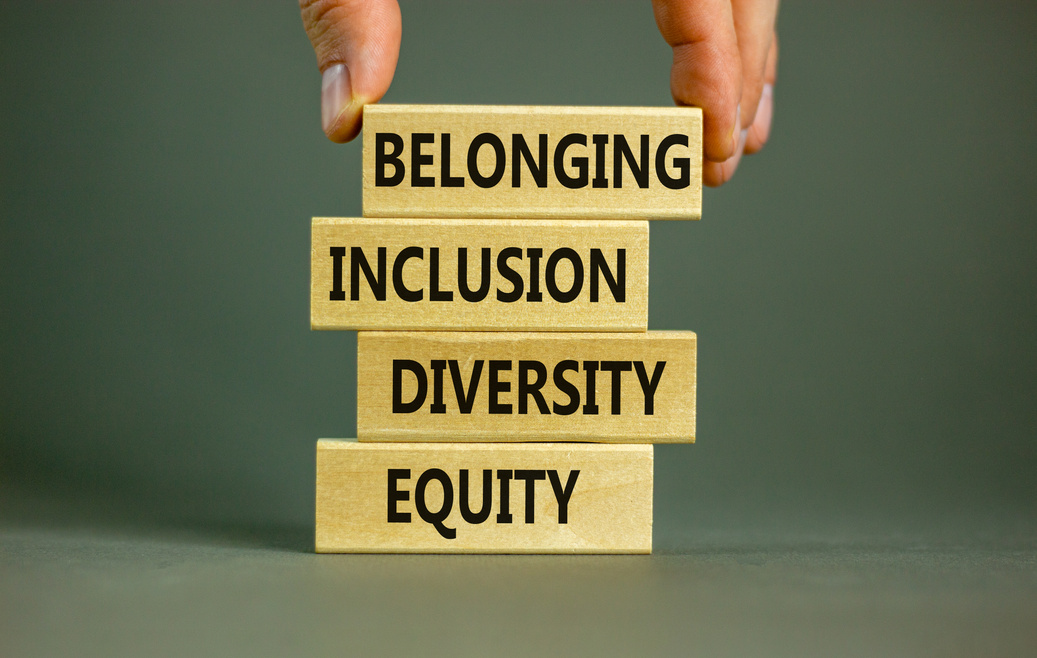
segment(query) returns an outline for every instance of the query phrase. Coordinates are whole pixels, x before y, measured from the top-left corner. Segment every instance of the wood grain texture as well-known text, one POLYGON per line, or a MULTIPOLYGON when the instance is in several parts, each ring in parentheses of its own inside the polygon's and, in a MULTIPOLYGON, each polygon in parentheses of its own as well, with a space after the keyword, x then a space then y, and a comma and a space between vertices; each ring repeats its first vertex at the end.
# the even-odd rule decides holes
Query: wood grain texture
POLYGON ((351 441, 322 439, 318 442, 316 472, 316 552, 513 553, 650 553, 652 545, 653 451, 652 445, 533 444, 362 444, 351 441), (484 498, 486 481, 490 483, 488 498, 484 498), (501 487, 507 487, 506 502, 501 487))
POLYGON ((363 215, 372 217, 667 219, 698 219, 701 215, 702 112, 699 108, 398 105, 366 105, 363 135, 363 215))
POLYGON ((579 333, 459 332, 360 332, 358 336, 358 394, 357 427, 360 441, 582 441, 628 443, 691 443, 695 435, 696 368, 696 335, 691 332, 650 332, 637 334, 579 333))
POLYGON ((311 327, 317 329, 555 330, 644 331, 647 327, 648 303, 648 222, 635 221, 360 219, 314 218, 312 224, 311 261, 311 327), (464 284, 459 280, 459 260, 465 253, 464 284), (372 286, 366 267, 380 286, 372 286), (404 300, 418 293, 419 301, 404 300), (483 268, 490 274, 484 285, 483 268))

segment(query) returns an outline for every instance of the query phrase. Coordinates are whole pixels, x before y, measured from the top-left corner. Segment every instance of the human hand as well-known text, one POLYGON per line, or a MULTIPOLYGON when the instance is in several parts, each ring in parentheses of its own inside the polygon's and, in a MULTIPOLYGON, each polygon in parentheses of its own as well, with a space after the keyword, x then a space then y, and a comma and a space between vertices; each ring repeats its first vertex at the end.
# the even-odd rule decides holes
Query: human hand
POLYGON ((329 140, 341 143, 351 141, 361 129, 363 105, 379 101, 391 85, 398 58, 402 31, 400 10, 396 0, 299 0, 303 24, 314 48, 322 76, 321 109, 322 127, 329 140))
POLYGON ((752 154, 762 149, 769 136, 773 111, 773 87, 776 77, 778 49, 775 25, 779 0, 653 0, 656 22, 665 40, 673 49, 673 64, 671 74, 671 91, 676 104, 702 107, 704 117, 703 140, 703 183, 708 186, 719 186, 731 179, 743 154, 752 154))
MULTIPOLYGON (((672 94, 678 105, 691 105, 703 108, 703 183, 714 187, 731 179, 743 153, 750 154, 760 150, 768 139, 773 111, 773 86, 776 74, 777 41, 774 29, 779 0, 653 0, 655 15, 661 33, 674 52, 671 80, 672 94)), ((322 127, 330 140, 343 143, 355 138, 361 127, 363 104, 377 102, 389 88, 396 67, 402 30, 400 10, 396 0, 300 0, 303 24, 315 50, 322 75, 322 127)))

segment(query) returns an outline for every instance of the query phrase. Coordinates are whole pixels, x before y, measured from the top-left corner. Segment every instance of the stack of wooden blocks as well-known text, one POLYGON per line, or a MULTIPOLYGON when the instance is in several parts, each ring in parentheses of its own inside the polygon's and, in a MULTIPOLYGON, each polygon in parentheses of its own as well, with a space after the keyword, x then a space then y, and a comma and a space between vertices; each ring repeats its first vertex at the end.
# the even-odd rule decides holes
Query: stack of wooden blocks
POLYGON ((363 155, 363 219, 312 219, 311 325, 316 329, 358 329, 357 441, 321 439, 317 444, 316 549, 320 552, 648 553, 652 552, 653 444, 695 441, 696 337, 692 332, 647 332, 649 219, 698 219, 701 213, 701 112, 694 108, 597 108, 379 105, 365 109, 363 155))

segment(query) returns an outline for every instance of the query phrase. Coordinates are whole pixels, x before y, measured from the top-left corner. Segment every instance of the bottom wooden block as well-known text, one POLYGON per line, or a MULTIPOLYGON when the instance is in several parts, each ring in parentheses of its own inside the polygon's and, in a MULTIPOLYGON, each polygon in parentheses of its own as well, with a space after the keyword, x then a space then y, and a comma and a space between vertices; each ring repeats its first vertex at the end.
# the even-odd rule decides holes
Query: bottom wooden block
POLYGON ((317 444, 316 491, 316 552, 399 553, 651 553, 652 541, 653 445, 611 444, 525 444, 375 443, 322 439, 317 444))

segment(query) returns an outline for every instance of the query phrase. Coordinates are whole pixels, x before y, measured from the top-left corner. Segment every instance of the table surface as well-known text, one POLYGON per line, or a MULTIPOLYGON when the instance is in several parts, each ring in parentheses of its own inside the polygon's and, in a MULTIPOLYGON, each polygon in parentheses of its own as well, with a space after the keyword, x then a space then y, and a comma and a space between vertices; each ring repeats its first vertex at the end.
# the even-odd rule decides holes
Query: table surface
POLYGON ((650 556, 457 556, 313 555, 312 528, 242 529, 221 526, 115 525, 97 522, 37 523, 15 518, 0 528, 0 654, 5 656, 90 655, 292 655, 355 654, 488 655, 933 656, 1037 656, 1037 550, 1032 542, 994 542, 990 545, 930 544, 897 540, 826 541, 815 538, 721 534, 705 540, 673 540, 650 556))

